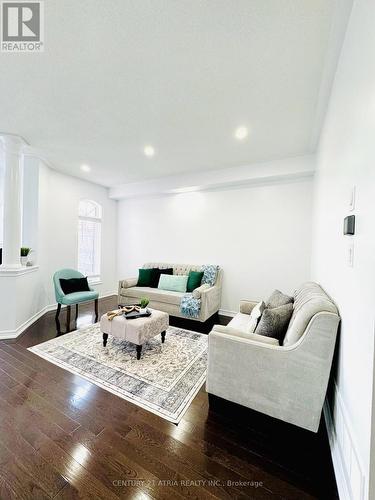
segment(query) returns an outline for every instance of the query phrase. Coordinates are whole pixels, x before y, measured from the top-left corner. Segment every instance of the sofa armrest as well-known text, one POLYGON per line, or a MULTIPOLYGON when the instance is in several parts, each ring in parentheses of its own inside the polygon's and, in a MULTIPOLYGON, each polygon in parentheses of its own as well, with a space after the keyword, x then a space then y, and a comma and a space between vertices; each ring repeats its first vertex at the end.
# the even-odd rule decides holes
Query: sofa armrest
POLYGON ((274 345, 279 346, 279 341, 274 338, 260 335, 253 333, 247 333, 237 329, 229 326, 219 325, 214 325, 212 332, 223 334, 250 340, 256 342, 263 344, 274 345))
POLYGON ((199 299, 204 291, 209 289, 210 287, 211 289, 210 285, 206 284, 204 284, 199 287, 195 289, 194 289, 192 293, 194 298, 199 299))
POLYGON ((137 285, 138 279, 139 278, 132 277, 131 278, 127 278, 123 280, 120 281, 120 288, 129 288, 137 285))
POLYGON ((259 302, 254 301, 244 300, 240 300, 239 311, 244 314, 250 314, 252 310, 256 305, 259 302))
POLYGON ((207 319, 217 312, 219 311, 221 303, 221 287, 216 285, 203 289, 201 293, 201 319, 205 321, 207 319))

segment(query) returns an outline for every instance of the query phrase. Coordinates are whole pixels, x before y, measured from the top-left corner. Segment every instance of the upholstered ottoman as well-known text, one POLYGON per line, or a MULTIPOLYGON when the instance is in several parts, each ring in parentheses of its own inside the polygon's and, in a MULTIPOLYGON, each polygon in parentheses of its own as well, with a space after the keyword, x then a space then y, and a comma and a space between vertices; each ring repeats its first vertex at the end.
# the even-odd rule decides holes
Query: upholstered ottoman
POLYGON ((152 316, 133 319, 126 319, 123 315, 114 317, 114 319, 110 321, 105 313, 101 318, 100 323, 100 329, 103 334, 103 346, 106 347, 108 336, 110 335, 116 338, 130 342, 136 345, 137 359, 140 360, 143 343, 161 333, 161 342, 164 343, 166 331, 169 325, 169 314, 162 311, 150 309, 152 316))

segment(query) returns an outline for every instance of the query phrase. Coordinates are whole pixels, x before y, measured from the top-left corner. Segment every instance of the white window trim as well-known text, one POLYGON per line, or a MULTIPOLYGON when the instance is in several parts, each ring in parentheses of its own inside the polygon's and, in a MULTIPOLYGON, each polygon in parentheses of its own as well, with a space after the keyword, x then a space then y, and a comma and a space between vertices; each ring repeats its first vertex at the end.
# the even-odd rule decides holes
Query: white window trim
MULTIPOLYGON (((102 254, 102 239, 101 235, 102 231, 102 207, 99 203, 94 200, 88 199, 81 199, 78 206, 78 225, 80 221, 86 221, 100 224, 99 243, 99 255, 98 259, 99 265, 99 274, 87 274, 88 283, 94 285, 102 284, 101 278, 102 260, 101 258, 102 254), (82 216, 79 212, 80 203, 86 201, 90 202, 98 206, 100 216, 94 217, 82 216)), ((77 269, 79 269, 79 237, 77 240, 77 269)))
POLYGON ((88 283, 93 285, 97 285, 102 284, 101 277, 100 275, 95 275, 91 276, 88 276, 88 283))

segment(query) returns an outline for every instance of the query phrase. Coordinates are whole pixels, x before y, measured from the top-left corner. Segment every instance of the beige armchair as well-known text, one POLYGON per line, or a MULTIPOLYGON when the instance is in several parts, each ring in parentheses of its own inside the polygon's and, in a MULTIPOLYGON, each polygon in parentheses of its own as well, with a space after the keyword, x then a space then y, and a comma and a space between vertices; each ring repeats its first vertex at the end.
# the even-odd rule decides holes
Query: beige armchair
POLYGON ((336 307, 332 301, 316 283, 305 283, 295 293, 294 311, 282 346, 274 339, 253 334, 246 334, 241 327, 248 320, 251 310, 255 303, 250 301, 242 301, 238 315, 225 327, 215 325, 209 336, 208 370, 206 388, 207 392, 317 433, 330 372, 338 325, 340 320, 336 307))

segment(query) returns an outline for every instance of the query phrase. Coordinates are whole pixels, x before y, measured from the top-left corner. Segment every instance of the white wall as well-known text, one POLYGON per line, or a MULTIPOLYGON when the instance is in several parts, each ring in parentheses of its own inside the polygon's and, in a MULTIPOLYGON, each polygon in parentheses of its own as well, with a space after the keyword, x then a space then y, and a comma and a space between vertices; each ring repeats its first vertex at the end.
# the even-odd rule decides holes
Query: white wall
POLYGON ((312 274, 335 300, 339 306, 342 322, 336 378, 337 393, 331 404, 334 416, 336 434, 333 438, 332 449, 342 495, 346 489, 353 500, 364 498, 375 498, 375 490, 368 496, 370 463, 371 421, 374 345, 375 276, 375 232, 374 228, 375 204, 375 7, 373 0, 357 0, 354 5, 337 71, 334 87, 320 142, 315 197, 314 238, 312 274), (351 238, 342 234, 343 220, 349 213, 348 207, 351 188, 356 185, 357 197, 355 211, 357 226, 356 235, 351 238), (349 241, 354 241, 354 267, 347 266, 349 241))
POLYGON ((116 254, 117 202, 108 198, 108 189, 79 179, 58 173, 35 159, 27 157, 24 165, 25 171, 24 224, 27 228, 23 235, 23 244, 31 246, 34 250, 30 257, 38 267, 33 269, 27 268, 25 274, 3 273, 0 277, 0 338, 11 338, 16 336, 50 306, 56 304, 52 282, 53 273, 60 268, 77 268, 78 252, 78 206, 80 199, 93 199, 102 206, 101 283, 93 285, 99 292, 103 296, 117 292, 116 254))
POLYGON ((52 284, 52 276, 55 271, 62 268, 77 268, 78 242, 77 236, 78 224, 78 207, 80 199, 90 199, 99 203, 102 207, 102 240, 101 263, 101 284, 93 285, 103 296, 112 292, 117 293, 117 279, 116 266, 117 262, 116 249, 117 213, 117 202, 108 199, 108 189, 79 179, 56 172, 41 163, 39 175, 39 234, 37 263, 39 264, 47 303, 51 304, 55 302, 52 284))
POLYGON ((118 226, 118 266, 120 278, 137 275, 137 270, 146 261, 162 261, 176 263, 217 263, 224 269, 222 310, 237 311, 240 298, 254 299, 266 297, 277 287, 290 294, 301 282, 309 279, 310 271, 312 197, 312 178, 308 179, 214 191, 205 191, 119 201, 118 226))

